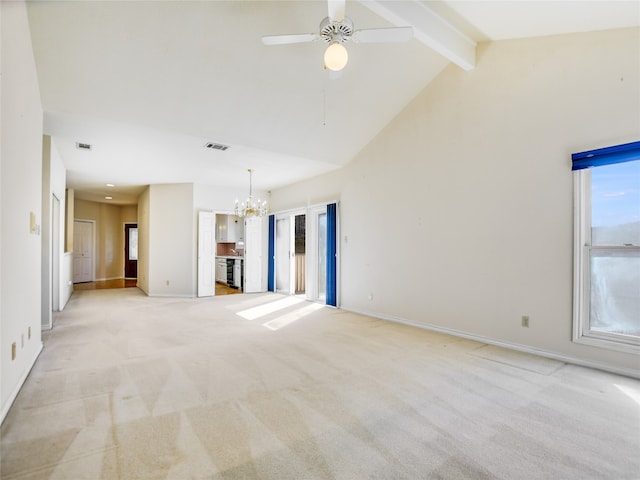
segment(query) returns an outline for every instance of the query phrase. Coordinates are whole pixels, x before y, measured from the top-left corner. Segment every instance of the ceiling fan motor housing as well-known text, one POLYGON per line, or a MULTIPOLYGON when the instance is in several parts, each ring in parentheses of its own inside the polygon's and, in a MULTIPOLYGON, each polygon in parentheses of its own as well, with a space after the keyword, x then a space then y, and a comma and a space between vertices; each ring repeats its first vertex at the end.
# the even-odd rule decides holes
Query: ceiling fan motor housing
POLYGON ((334 22, 328 16, 322 20, 320 27, 320 35, 327 43, 338 42, 343 43, 351 38, 353 31, 353 22, 346 16, 341 22, 334 22))

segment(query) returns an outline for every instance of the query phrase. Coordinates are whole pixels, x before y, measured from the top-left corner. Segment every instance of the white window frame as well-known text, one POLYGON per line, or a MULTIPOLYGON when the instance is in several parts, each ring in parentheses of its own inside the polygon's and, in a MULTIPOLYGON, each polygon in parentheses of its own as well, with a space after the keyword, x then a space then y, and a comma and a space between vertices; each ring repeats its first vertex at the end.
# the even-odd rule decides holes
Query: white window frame
POLYGON ((573 341, 579 343, 614 350, 631 353, 640 353, 640 337, 590 330, 591 284, 590 260, 592 251, 611 252, 620 252, 627 251, 640 253, 640 246, 591 246, 591 168, 574 171, 574 270, 573 341))

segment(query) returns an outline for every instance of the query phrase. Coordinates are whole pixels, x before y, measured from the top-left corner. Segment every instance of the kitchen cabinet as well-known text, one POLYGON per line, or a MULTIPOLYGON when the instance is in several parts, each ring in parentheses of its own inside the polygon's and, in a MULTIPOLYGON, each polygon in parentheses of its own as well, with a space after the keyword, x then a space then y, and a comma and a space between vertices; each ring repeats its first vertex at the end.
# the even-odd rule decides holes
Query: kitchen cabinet
POLYGON ((217 282, 227 284, 227 264, 226 259, 222 258, 218 258, 216 261, 216 273, 215 278, 217 282))
POLYGON ((244 233, 244 229, 243 222, 237 217, 233 215, 217 215, 216 220, 216 238, 218 242, 227 243, 233 243, 243 241, 244 233))

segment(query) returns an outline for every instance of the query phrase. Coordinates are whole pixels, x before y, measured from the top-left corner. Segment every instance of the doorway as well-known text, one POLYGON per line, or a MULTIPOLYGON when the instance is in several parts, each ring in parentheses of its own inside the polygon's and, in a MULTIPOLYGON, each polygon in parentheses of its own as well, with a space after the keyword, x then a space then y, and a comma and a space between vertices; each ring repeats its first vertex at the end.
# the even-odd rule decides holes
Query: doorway
POLYGON ((124 228, 125 241, 124 256, 125 254, 124 263, 124 275, 125 279, 137 279, 138 242, 138 229, 136 223, 125 223, 124 228))
POLYGON ((302 213, 289 213, 278 215, 275 222, 275 291, 286 295, 302 295, 306 293, 306 215, 302 213))
POLYGON ((291 269, 291 237, 290 218, 287 216, 282 218, 276 218, 276 257, 276 292, 286 294, 291 294, 291 288, 290 281, 291 277, 290 273, 291 269))
POLYGON ((294 286, 294 293, 297 295, 301 295, 306 293, 306 214, 295 215, 294 234, 294 286))
POLYGON ((337 293, 338 289, 337 280, 338 276, 337 267, 337 204, 333 203, 309 208, 309 217, 308 254, 310 261, 307 267, 309 271, 308 276, 307 297, 311 300, 334 306, 338 305, 337 293))
POLYGON ((268 226, 268 271, 267 280, 268 290, 287 294, 303 294, 305 299, 338 307, 338 203, 316 205, 297 212, 270 215, 268 226))

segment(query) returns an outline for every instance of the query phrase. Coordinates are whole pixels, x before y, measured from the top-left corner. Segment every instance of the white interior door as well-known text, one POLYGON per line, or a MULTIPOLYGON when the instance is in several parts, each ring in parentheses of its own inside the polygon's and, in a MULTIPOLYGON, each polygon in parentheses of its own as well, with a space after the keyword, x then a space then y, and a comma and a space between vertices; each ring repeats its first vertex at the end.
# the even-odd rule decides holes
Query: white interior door
POLYGON ((207 212, 201 211, 198 215, 198 297, 212 296, 215 295, 215 250, 214 227, 215 224, 213 212, 207 212))
POLYGON ((245 280, 244 293, 251 293, 266 291, 266 275, 263 282, 263 271, 266 271, 266 267, 263 267, 263 262, 266 262, 267 254, 265 250, 266 242, 263 238, 263 231, 266 231, 263 225, 263 219, 260 217, 253 217, 245 219, 245 251, 244 255, 245 259, 244 265, 245 269, 245 280))
POLYGON ((291 267, 291 233, 290 218, 288 217, 276 218, 275 254, 276 258, 275 272, 276 274, 276 292, 287 294, 291 294, 291 277, 290 273, 291 267))
POLYGON ((94 258, 93 246, 94 242, 93 237, 93 223, 88 221, 74 221, 74 235, 73 268, 73 283, 89 282, 94 280, 93 275, 93 256, 94 258))
POLYGON ((308 299, 319 302, 324 302, 326 298, 326 249, 327 221, 326 205, 322 205, 311 208, 308 213, 307 250, 307 275, 306 294, 308 299))
POLYGON ((327 248, 327 216, 326 211, 317 215, 317 243, 318 247, 317 254, 317 300, 324 301, 326 300, 326 291, 327 269, 326 271, 327 258, 326 254, 327 248))

